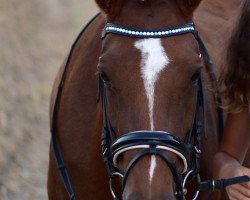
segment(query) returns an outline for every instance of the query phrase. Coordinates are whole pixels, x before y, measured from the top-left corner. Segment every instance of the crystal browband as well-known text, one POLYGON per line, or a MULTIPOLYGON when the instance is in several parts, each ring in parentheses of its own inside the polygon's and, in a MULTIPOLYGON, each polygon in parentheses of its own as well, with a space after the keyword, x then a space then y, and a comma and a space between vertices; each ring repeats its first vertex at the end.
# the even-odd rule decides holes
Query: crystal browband
POLYGON ((142 38, 155 38, 168 37, 176 35, 179 35, 187 33, 191 33, 195 32, 195 28, 194 23, 190 23, 182 25, 180 25, 177 27, 172 27, 164 29, 158 30, 146 30, 132 29, 120 26, 120 25, 109 23, 107 23, 104 28, 102 34, 102 39, 109 33, 110 33, 127 36, 131 37, 142 38))

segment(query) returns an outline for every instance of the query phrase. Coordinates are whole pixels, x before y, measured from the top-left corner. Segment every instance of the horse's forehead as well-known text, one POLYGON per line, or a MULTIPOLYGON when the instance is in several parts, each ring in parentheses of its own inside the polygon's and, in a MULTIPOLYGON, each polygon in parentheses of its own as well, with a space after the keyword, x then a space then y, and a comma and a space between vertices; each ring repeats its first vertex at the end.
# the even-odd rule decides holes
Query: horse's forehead
POLYGON ((153 117, 154 109, 155 89, 155 85, 157 81, 161 71, 162 71, 166 68, 170 61, 169 58, 166 53, 162 44, 161 39, 157 38, 159 39, 143 39, 136 41, 134 45, 136 49, 138 49, 141 53, 141 61, 140 65, 141 71, 141 75, 143 79, 145 90, 146 95, 148 100, 148 108, 149 112, 150 126, 151 130, 154 130, 154 115, 153 117))
POLYGON ((136 41, 134 45, 136 49, 138 49, 141 53, 141 65, 140 63, 142 76, 146 80, 154 82, 156 81, 159 74, 169 63, 170 62, 169 58, 166 53, 161 41, 161 39, 157 38, 159 39, 144 39, 136 41))

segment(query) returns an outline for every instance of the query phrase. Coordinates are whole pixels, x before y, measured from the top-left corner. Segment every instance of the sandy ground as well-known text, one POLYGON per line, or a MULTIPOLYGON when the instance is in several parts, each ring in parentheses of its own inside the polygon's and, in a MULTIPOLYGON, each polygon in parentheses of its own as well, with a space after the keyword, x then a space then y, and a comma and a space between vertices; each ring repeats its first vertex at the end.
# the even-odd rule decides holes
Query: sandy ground
POLYGON ((58 69, 78 33, 84 25, 97 11, 94 0, 21 0, 0 0, 0 91, 0 200, 43 200, 47 199, 46 185, 48 160, 48 151, 50 135, 49 130, 48 114, 49 98, 53 80, 58 69))

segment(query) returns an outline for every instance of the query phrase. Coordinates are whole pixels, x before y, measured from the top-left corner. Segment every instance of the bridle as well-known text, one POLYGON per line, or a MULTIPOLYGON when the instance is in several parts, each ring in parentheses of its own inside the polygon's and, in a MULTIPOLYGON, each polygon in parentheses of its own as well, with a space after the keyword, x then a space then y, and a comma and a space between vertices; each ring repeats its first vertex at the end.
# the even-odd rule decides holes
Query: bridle
MULTIPOLYGON (((190 130, 183 141, 170 133, 163 131, 138 131, 128 133, 116 139, 110 122, 108 118, 107 108, 106 87, 109 83, 105 80, 99 77, 99 89, 98 102, 100 98, 102 102, 103 118, 102 138, 101 141, 103 156, 110 178, 110 190, 114 200, 118 200, 113 188, 112 181, 115 176, 120 176, 123 180, 123 187, 124 187, 131 170, 140 159, 146 155, 157 155, 163 159, 170 169, 173 175, 176 186, 176 196, 178 200, 183 200, 186 192, 185 187, 186 182, 193 178, 197 178, 197 191, 193 199, 196 200, 200 191, 211 189, 220 189, 233 184, 250 181, 250 177, 244 176, 223 180, 214 180, 201 182, 199 178, 201 146, 201 133, 202 125, 207 138, 206 129, 206 108, 205 95, 203 91, 201 75, 195 83, 196 87, 195 103, 195 107, 193 119, 190 130), (139 149, 140 151, 134 155, 123 175, 116 167, 118 157, 123 153, 133 149, 139 149), (179 174, 176 164, 168 157, 166 151, 171 151, 183 160, 184 170, 179 174), (198 113, 202 109, 202 118, 198 113)), ((201 39, 193 23, 186 24, 161 30, 145 30, 131 29, 107 22, 102 33, 102 40, 110 33, 129 37, 144 38, 159 38, 175 36, 189 33, 193 34, 199 45, 201 53, 209 72, 211 81, 216 81, 213 71, 213 64, 201 39)), ((57 140, 56 132, 57 114, 58 106, 64 82, 71 57, 77 43, 86 29, 100 14, 97 14, 85 27, 78 36, 72 47, 59 83, 58 89, 53 108, 51 120, 51 141, 54 152, 56 163, 70 200, 77 200, 64 162, 60 150, 57 140)), ((218 109, 218 119, 219 133, 222 129, 223 119, 221 109, 218 109)))
MULTIPOLYGON (((102 102, 103 118, 102 141, 103 158, 105 162, 110 178, 110 189, 114 199, 118 199, 113 190, 112 183, 112 179, 117 175, 123 178, 123 189, 126 184, 127 179, 132 169, 139 160, 146 155, 156 155, 162 158, 172 172, 176 186, 176 196, 178 200, 182 200, 184 196, 184 187, 183 185, 185 177, 188 173, 189 179, 199 176, 201 145, 201 136, 202 122, 206 113, 205 102, 201 77, 201 75, 196 83, 195 107, 192 124, 190 130, 183 141, 170 133, 163 131, 139 131, 131 132, 116 138, 108 118, 107 109, 106 87, 109 83, 100 77, 99 83, 100 89, 100 95, 102 102), (132 150, 133 149, 139 149, 139 152, 135 154, 129 163, 123 175, 117 168, 117 160, 120 155, 127 151, 132 150), (184 167, 182 173, 179 173, 176 164, 169 157, 165 151, 169 151, 175 154, 182 160, 184 167), (198 114, 201 108, 203 115, 202 119, 198 114)), ((104 39, 108 33, 122 35, 127 37, 146 38, 159 38, 168 37, 192 33, 198 42, 202 56, 205 58, 207 57, 206 51, 203 44, 200 44, 201 41, 193 23, 190 23, 178 26, 160 30, 145 30, 131 29, 107 22, 102 34, 102 39, 104 39)), ((210 61, 205 59, 205 62, 210 61)))

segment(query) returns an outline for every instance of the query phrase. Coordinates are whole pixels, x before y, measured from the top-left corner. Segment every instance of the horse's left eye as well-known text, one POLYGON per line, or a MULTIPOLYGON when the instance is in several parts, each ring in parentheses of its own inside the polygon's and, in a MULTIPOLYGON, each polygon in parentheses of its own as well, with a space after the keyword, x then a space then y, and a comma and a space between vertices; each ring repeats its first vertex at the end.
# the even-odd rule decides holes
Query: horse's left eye
POLYGON ((196 85, 197 84, 200 77, 200 70, 198 71, 196 71, 192 76, 190 80, 192 85, 196 85))
POLYGON ((105 85, 110 87, 112 83, 108 77, 104 72, 100 71, 99 70, 99 75, 102 81, 103 81, 105 85))

